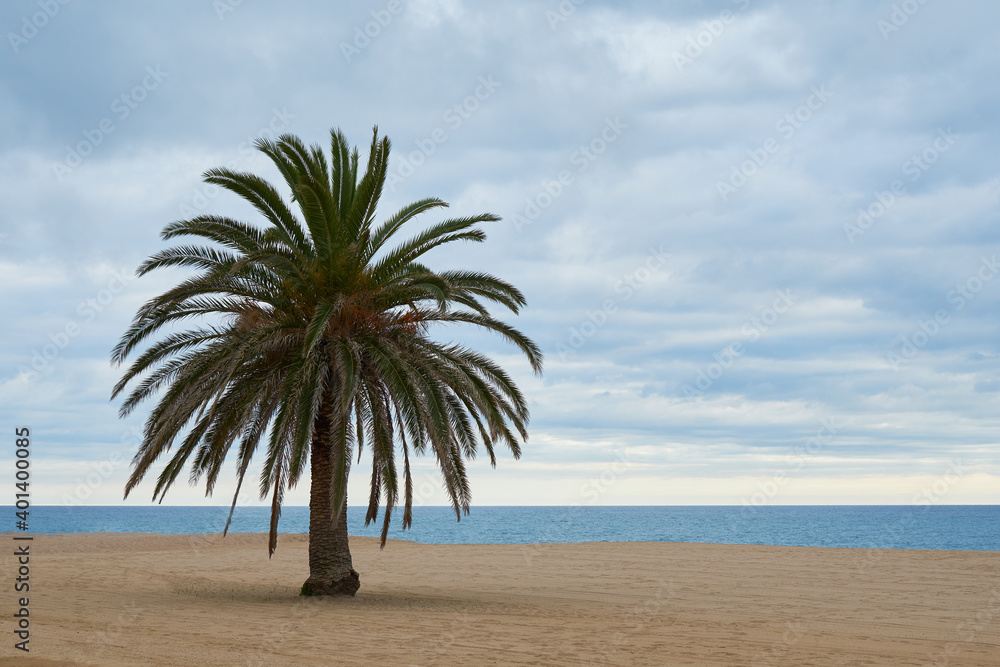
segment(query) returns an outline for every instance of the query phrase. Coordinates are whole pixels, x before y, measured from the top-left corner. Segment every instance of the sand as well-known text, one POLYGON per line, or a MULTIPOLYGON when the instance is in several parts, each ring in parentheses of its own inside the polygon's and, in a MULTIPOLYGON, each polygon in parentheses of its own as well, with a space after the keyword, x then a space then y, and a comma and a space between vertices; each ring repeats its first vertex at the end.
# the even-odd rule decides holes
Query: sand
POLYGON ((867 550, 667 543, 604 543, 543 545, 424 545, 392 540, 382 552, 374 539, 352 537, 352 553, 363 586, 355 599, 307 599, 296 595, 307 574, 307 541, 304 535, 283 535, 273 561, 267 559, 265 535, 191 536, 90 534, 37 536, 31 546, 30 655, 15 650, 10 613, 15 609, 15 595, 6 584, 4 638, 0 663, 39 667, 74 664, 113 665, 802 665, 1000 665, 1000 552, 867 550))

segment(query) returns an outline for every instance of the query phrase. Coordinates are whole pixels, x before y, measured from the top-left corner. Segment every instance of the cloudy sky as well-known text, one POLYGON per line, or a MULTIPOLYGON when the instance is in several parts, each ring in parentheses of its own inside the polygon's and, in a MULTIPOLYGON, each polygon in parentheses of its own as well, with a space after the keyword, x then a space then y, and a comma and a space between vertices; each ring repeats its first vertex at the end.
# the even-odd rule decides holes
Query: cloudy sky
MULTIPOLYGON (((530 305, 515 321, 547 354, 543 378, 501 342, 454 329, 435 332, 483 348, 508 366, 532 402, 531 436, 521 459, 473 465, 472 494, 478 504, 711 504, 1000 503, 1000 230, 999 5, 988 0, 771 2, 760 0, 502 2, 483 7, 461 0, 350 3, 195 0, 150 3, 35 0, 2 3, 0 62, 0 269, 4 312, 0 408, 11 445, 15 426, 33 429, 33 502, 118 504, 145 410, 122 422, 108 396, 120 370, 110 366, 108 353, 141 303, 181 279, 181 272, 134 278, 135 266, 164 245, 157 234, 168 222, 207 212, 254 218, 251 209, 199 181, 204 170, 223 164, 277 178, 273 169, 249 148, 254 138, 287 131, 326 145, 333 126, 364 147, 376 123, 394 148, 383 213, 428 195, 447 200, 456 216, 490 211, 504 218, 488 227, 488 242, 434 254, 434 265, 484 268, 518 284, 530 305)), ((180 482, 168 504, 226 504, 234 486, 221 484, 214 499, 180 482)), ((417 472, 418 503, 445 503, 431 458, 417 472)), ((366 497, 367 473, 352 479, 352 498, 366 497)), ((128 501, 147 504, 151 482, 128 501)), ((5 470, 12 470, 12 447, 3 447, 5 470)), ((306 505, 304 485, 288 501, 306 505)))

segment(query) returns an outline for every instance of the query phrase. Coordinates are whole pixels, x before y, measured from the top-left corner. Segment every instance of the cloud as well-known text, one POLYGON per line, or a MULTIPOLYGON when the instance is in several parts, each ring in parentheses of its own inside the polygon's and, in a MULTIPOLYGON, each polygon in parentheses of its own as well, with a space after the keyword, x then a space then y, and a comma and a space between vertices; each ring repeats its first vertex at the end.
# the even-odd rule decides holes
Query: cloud
MULTIPOLYGON (((1000 8, 981 1, 926 5, 886 37, 880 25, 892 8, 863 2, 790 4, 780 2, 614 3, 589 0, 553 22, 559 4, 518 2, 487 8, 452 0, 413 2, 394 14, 387 3, 339 8, 304 0, 274 10, 251 3, 230 4, 230 12, 193 0, 155 7, 127 3, 67 4, 27 41, 10 47, 0 83, 0 104, 7 130, 0 139, 0 277, 4 278, 4 370, 0 383, 7 422, 26 423, 48 435, 35 456, 61 473, 46 497, 55 503, 80 470, 108 459, 130 423, 119 422, 107 397, 118 372, 107 364, 108 352, 140 304, 178 279, 178 272, 144 277, 111 294, 112 281, 164 246, 157 235, 166 223, 202 211, 253 219, 254 210, 200 182, 205 169, 225 164, 279 178, 249 145, 260 134, 289 131, 325 146, 332 125, 363 146, 375 124, 394 141, 390 172, 406 174, 380 202, 384 214, 422 196, 442 196, 457 214, 492 211, 505 218, 487 228, 487 244, 437 251, 432 259, 440 266, 474 265, 516 282, 530 305, 516 321, 547 352, 546 374, 538 380, 501 341, 458 329, 438 333, 482 348, 511 367, 532 405, 531 437, 522 463, 502 460, 495 472, 474 467, 476 497, 503 504, 503 489, 515 488, 526 502, 582 503, 579 489, 626 448, 635 467, 604 497, 609 502, 740 502, 732 490, 772 474, 775 463, 830 418, 844 424, 782 498, 790 502, 904 502, 953 457, 968 467, 966 501, 997 502, 997 426, 999 282, 978 273, 1000 251, 997 89, 993 82, 1000 58, 991 36, 1000 8), (653 271, 648 264, 652 248, 670 256, 653 271), (783 289, 795 297, 783 313, 774 304, 783 289), (623 126, 609 141, 609 122, 623 126)), ((0 24, 18 36, 37 3, 19 2, 0 8, 0 24)), ((177 489, 177 498, 200 502, 198 490, 177 489)))

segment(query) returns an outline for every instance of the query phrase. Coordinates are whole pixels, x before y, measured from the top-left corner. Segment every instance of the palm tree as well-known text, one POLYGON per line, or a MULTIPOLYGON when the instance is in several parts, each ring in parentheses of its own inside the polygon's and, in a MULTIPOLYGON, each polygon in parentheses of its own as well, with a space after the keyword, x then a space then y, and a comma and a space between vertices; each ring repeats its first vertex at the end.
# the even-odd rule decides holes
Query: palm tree
POLYGON ((192 485, 205 476, 206 495, 211 495, 231 446, 237 442, 237 484, 229 519, 257 446, 267 441, 259 484, 260 496, 271 499, 269 555, 274 555, 283 494, 300 480, 310 461, 309 576, 301 591, 310 595, 354 595, 361 583, 351 561, 346 525, 347 485, 352 459, 367 443, 373 463, 366 524, 376 521, 382 503, 382 548, 400 492, 397 450, 402 452, 403 529, 412 525, 411 455, 433 451, 457 517, 469 511, 471 497, 465 465, 482 444, 495 467, 495 445, 506 445, 517 459, 529 416, 525 398, 507 373, 488 357, 461 345, 432 340, 429 327, 436 323, 462 323, 497 333, 523 351, 536 375, 541 373, 542 353, 528 337, 489 314, 486 304, 500 304, 516 314, 526 300, 511 283, 482 272, 459 270, 435 272, 420 262, 428 250, 457 241, 484 241, 480 224, 500 220, 492 214, 446 219, 394 246, 389 245, 404 224, 422 212, 448 205, 435 197, 416 201, 376 225, 376 209, 386 177, 390 144, 375 128, 365 173, 358 179, 359 157, 339 130, 331 131, 332 161, 328 163, 320 145, 307 146, 293 134, 255 144, 273 162, 293 195, 289 206, 272 184, 256 175, 219 168, 205 172, 204 180, 241 196, 265 218, 263 228, 222 216, 204 215, 166 225, 161 238, 200 237, 213 245, 178 245, 152 255, 136 272, 140 276, 160 267, 193 267, 199 272, 143 305, 113 351, 111 360, 119 365, 148 338, 168 325, 171 330, 147 345, 113 389, 112 399, 137 379, 119 411, 125 418, 145 399, 163 392, 149 416, 125 491, 126 498, 162 455, 175 448, 157 479, 152 498, 162 500, 189 460, 192 485), (208 319, 201 327, 182 329, 175 324, 190 318, 208 319))

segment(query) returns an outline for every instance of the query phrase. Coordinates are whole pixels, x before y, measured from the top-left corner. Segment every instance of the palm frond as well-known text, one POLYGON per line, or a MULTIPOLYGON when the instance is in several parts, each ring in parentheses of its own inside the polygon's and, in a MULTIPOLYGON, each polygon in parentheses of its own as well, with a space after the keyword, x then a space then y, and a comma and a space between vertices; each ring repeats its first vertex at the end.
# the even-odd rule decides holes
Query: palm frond
POLYGON ((485 240, 481 224, 500 220, 491 214, 451 218, 433 224, 391 247, 401 228, 417 216, 449 205, 437 198, 426 198, 404 206, 380 223, 376 214, 387 177, 391 143, 374 128, 363 171, 359 153, 339 130, 331 130, 329 154, 289 133, 254 145, 273 162, 293 197, 286 203, 275 186, 255 174, 224 168, 207 170, 203 179, 250 203, 263 220, 259 225, 219 215, 202 215, 165 225, 161 236, 166 242, 193 236, 208 244, 183 243, 156 252, 138 267, 140 276, 167 267, 185 267, 194 273, 142 305, 111 353, 113 364, 133 359, 113 388, 112 399, 124 394, 119 413, 124 417, 155 396, 125 489, 126 496, 159 465, 152 497, 161 501, 186 467, 191 484, 204 482, 207 496, 213 493, 226 460, 235 456, 237 486, 223 531, 227 533, 240 492, 257 451, 262 449, 258 494, 270 500, 269 554, 274 554, 284 494, 305 474, 307 460, 331 462, 326 494, 335 526, 344 510, 352 458, 366 448, 373 460, 366 522, 381 521, 381 547, 385 546, 392 517, 401 499, 403 529, 412 526, 413 484, 410 456, 433 453, 457 518, 470 510, 471 494, 465 462, 477 456, 481 444, 495 466, 497 446, 506 446, 516 458, 527 435, 528 402, 501 366, 476 351, 430 338, 433 324, 470 325, 496 333, 523 352, 535 374, 542 371, 542 352, 526 335, 490 314, 495 305, 517 314, 525 305, 525 296, 509 282, 477 270, 432 271, 423 258, 435 248, 458 242, 485 240), (402 449, 402 480, 396 449, 402 449))

